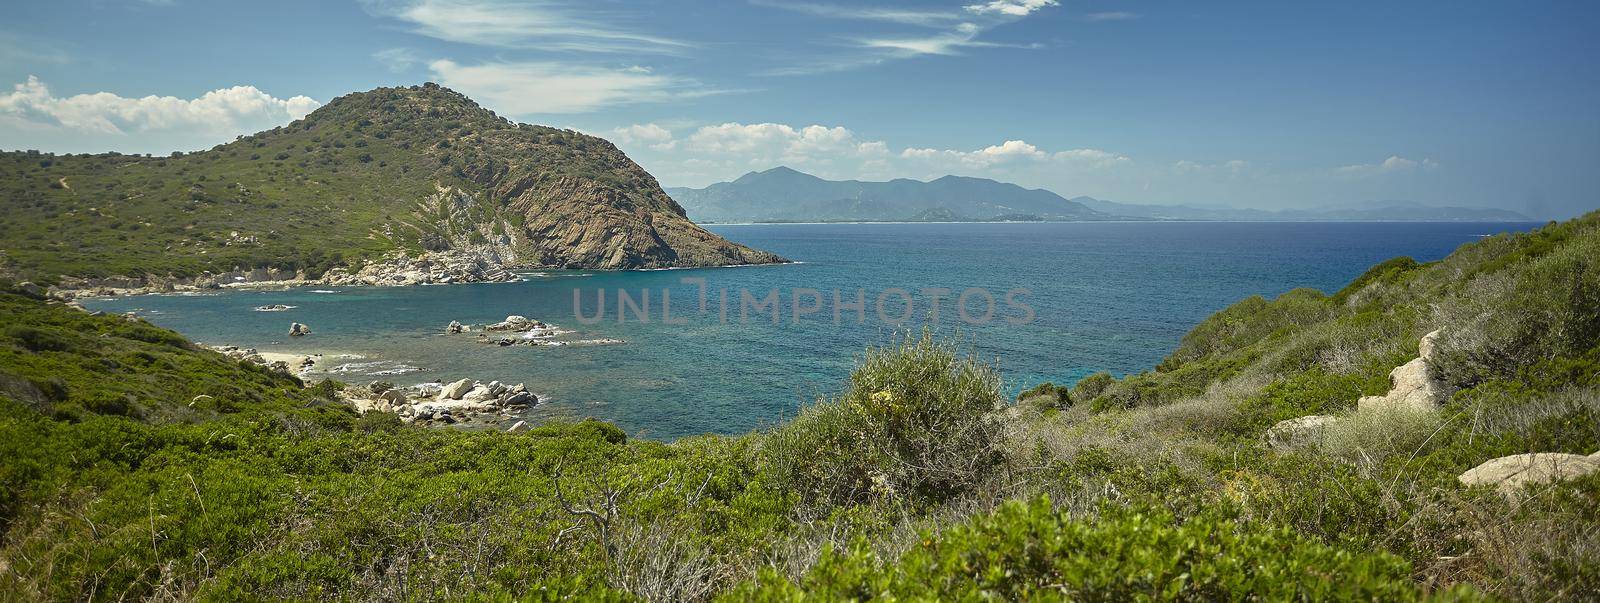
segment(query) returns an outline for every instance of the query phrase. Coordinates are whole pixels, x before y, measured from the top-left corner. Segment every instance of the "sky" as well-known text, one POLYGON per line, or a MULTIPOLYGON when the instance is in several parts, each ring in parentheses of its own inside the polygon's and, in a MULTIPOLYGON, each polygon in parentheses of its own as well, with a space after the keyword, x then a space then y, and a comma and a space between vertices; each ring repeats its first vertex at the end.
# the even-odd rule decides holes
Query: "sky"
POLYGON ((611 139, 666 186, 700 186, 781 165, 835 179, 933 178, 947 174, 987 177, 1058 192, 1131 203, 1177 203, 1266 208, 1316 208, 1392 201, 1512 209, 1540 219, 1566 218, 1600 206, 1600 2, 1479 1, 1403 2, 1201 2, 1190 0, 817 0, 341 0, 250 2, 183 0, 54 0, 0 5, 0 150, 161 153, 202 149, 300 117, 339 95, 384 86, 438 82, 518 121, 570 128, 611 139))

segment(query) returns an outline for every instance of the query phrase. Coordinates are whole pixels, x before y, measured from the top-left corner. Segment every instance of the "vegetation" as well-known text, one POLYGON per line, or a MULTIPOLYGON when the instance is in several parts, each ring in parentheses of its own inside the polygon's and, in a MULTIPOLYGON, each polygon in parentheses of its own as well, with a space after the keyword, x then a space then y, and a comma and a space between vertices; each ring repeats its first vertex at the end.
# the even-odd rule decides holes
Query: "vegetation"
MULTIPOLYGON (((34 151, 0 152, 0 274, 50 284, 62 277, 183 277, 261 267, 305 272, 310 276, 397 250, 412 253, 478 244, 552 213, 568 218, 572 203, 581 203, 585 217, 601 216, 607 207, 630 214, 639 211, 661 214, 663 223, 682 214, 651 177, 607 141, 568 130, 514 123, 449 90, 429 84, 404 88, 383 88, 338 98, 303 119, 199 152, 160 157, 115 154, 56 155, 34 151)), ((524 249, 529 263, 560 263, 559 254, 524 249)))
POLYGON ((1050 384, 1024 397, 1053 403, 1003 405, 997 370, 926 334, 865 352, 847 387, 770 430, 735 437, 705 436, 668 443, 635 440, 600 422, 556 423, 518 434, 419 429, 382 414, 358 416, 326 399, 334 386, 309 387, 196 348, 170 332, 116 316, 93 316, 18 294, 0 294, 0 483, 0 599, 243 598, 427 599, 476 597, 683 600, 994 599, 1149 600, 1286 599, 1581 599, 1600 591, 1600 474, 1541 487, 1514 503, 1487 489, 1462 489, 1455 475, 1490 458, 1531 451, 1593 453, 1600 444, 1600 351, 1591 296, 1600 284, 1600 213, 1526 234, 1488 238, 1429 264, 1391 263, 1331 297, 1307 290, 1243 301, 1200 324, 1158 368, 1122 378, 1097 373, 1069 390, 1050 384), (1354 413, 1356 397, 1386 391, 1388 370, 1416 356, 1418 337, 1443 328, 1438 355, 1452 395, 1438 414, 1354 413), (1262 431, 1279 420, 1317 412, 1345 417, 1304 449, 1280 452, 1261 445, 1262 431))

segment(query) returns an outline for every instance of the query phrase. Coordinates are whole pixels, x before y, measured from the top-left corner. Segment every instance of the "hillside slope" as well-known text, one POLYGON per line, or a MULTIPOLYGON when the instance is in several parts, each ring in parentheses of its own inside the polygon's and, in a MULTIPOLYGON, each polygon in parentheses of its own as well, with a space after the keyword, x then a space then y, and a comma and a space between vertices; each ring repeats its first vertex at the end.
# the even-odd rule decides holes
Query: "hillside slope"
POLYGON ((376 411, 361 415, 334 402, 335 383, 300 389, 292 379, 227 359, 141 321, 87 314, 19 292, 0 297, 0 599, 394 599, 763 600, 1584 600, 1600 589, 1600 471, 1527 484, 1508 493, 1458 477, 1499 457, 1538 452, 1592 459, 1600 439, 1600 212, 1526 233, 1485 238, 1431 264, 1400 258, 1383 262, 1332 295, 1312 290, 1245 299, 1199 324, 1158 368, 1122 378, 1096 373, 1067 388, 1039 387, 1007 406, 997 368, 925 333, 865 351, 845 386, 764 432, 641 442, 602 422, 556 423, 520 433, 425 429, 376 411), (1357 401, 1393 388, 1390 372, 1420 359, 1435 383, 1436 407, 1379 409, 1357 401), (1322 415, 1322 430, 1289 443, 1270 437, 1281 420, 1322 415))
POLYGON ((24 151, 0 154, 0 268, 20 277, 53 282, 59 277, 181 277, 267 267, 314 278, 337 266, 355 267, 396 252, 415 257, 427 251, 456 251, 507 268, 644 268, 777 262, 781 258, 733 244, 694 225, 648 174, 607 141, 570 131, 510 122, 445 88, 431 84, 406 88, 385 88, 338 97, 302 120, 200 152, 153 158, 112 154, 57 156, 24 151))
POLYGON ((1107 220, 1107 216, 1042 189, 1031 189, 981 178, 946 176, 926 182, 901 178, 886 182, 830 181, 782 166, 759 172, 751 172, 731 182, 716 183, 702 189, 672 188, 667 192, 688 211, 689 217, 697 221, 716 222, 826 221, 923 221, 929 219, 971 221, 1022 216, 1044 220, 1107 220))

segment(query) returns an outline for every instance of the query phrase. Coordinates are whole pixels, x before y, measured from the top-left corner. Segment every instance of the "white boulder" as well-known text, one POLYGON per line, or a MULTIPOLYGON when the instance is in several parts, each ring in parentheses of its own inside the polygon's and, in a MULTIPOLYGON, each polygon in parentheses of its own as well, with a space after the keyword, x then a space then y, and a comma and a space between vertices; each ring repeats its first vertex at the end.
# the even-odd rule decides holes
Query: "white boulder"
POLYGON ((1458 479, 1464 486, 1493 486, 1503 495, 1512 496, 1528 485, 1538 485, 1575 478, 1600 470, 1600 451, 1587 456, 1561 453, 1533 453, 1513 455, 1489 460, 1461 474, 1458 479))

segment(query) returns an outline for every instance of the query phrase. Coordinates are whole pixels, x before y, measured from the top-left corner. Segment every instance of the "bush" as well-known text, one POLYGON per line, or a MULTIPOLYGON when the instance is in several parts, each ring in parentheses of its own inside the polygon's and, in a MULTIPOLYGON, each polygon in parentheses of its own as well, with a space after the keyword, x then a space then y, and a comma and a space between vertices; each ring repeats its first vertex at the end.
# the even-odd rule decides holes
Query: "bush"
POLYGON ((1051 382, 1047 381, 1022 392, 1017 395, 1018 402, 1028 402, 1048 408, 1064 409, 1072 406, 1073 402, 1070 393, 1070 388, 1062 386, 1057 386, 1051 382))
POLYGON ((1588 240, 1566 246, 1557 251, 1530 261, 1526 269, 1483 274, 1472 280, 1463 292, 1438 307, 1436 321, 1444 327, 1433 364, 1442 380, 1455 387, 1469 387, 1483 382, 1514 377, 1524 368, 1548 358, 1582 355, 1600 346, 1600 241, 1588 240))
POLYGON ((856 503, 882 498, 927 502, 943 501, 974 486, 998 460, 997 427, 989 415, 1001 404, 1000 381, 996 367, 959 355, 953 345, 937 341, 926 331, 918 338, 906 338, 889 347, 870 349, 852 374, 849 386, 840 397, 807 407, 790 423, 770 433, 765 446, 764 464, 780 483, 806 500, 840 504, 856 503))
POLYGON ((925 533, 919 545, 891 564, 882 562, 861 542, 846 552, 830 551, 796 584, 770 571, 735 590, 731 600, 790 601, 809 597, 821 600, 1020 600, 1053 599, 1108 601, 1141 600, 1182 601, 1247 600, 1417 600, 1407 562, 1386 553, 1355 553, 1324 545, 1284 529, 1266 529, 1206 514, 1179 524, 1168 513, 1113 510, 1095 520, 1074 520, 1054 511, 1047 497, 1027 503, 1012 500, 995 512, 937 536, 925 533))
POLYGON ((1069 396, 1073 399, 1079 401, 1088 401, 1097 398, 1116 382, 1116 378, 1107 372, 1102 371, 1087 376, 1077 382, 1069 396))

